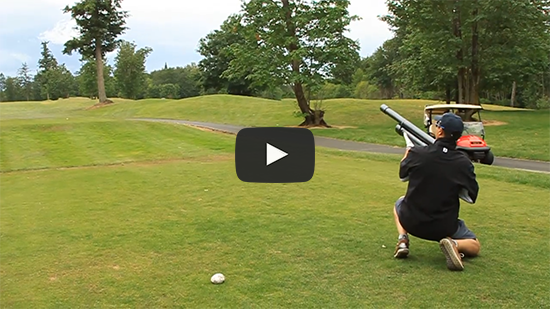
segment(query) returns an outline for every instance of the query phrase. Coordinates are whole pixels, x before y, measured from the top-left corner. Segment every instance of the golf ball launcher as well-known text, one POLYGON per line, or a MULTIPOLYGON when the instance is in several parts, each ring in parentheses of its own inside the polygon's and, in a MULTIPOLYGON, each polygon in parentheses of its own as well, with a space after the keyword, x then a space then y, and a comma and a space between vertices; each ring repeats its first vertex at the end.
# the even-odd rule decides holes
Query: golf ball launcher
POLYGON ((425 132, 417 127, 412 123, 393 110, 385 104, 382 104, 380 108, 381 111, 393 119, 398 123, 395 128, 396 133, 402 136, 407 133, 407 136, 415 145, 420 146, 426 146, 434 143, 435 139, 425 132))
MULTIPOLYGON (((402 116, 393 110, 385 104, 381 104, 380 109, 381 111, 393 119, 397 122, 395 129, 396 133, 404 137, 407 142, 407 147, 418 146, 426 146, 434 143, 435 139, 430 135, 419 128, 402 116), (410 140, 413 145, 408 144, 410 140)), ((482 139, 476 136, 464 136, 457 142, 457 149, 465 152, 472 161, 490 165, 493 163, 494 158, 489 147, 485 145, 482 139), (478 143, 483 142, 479 145, 470 145, 474 141, 478 143), (465 143, 470 146, 464 146, 465 143), (482 159, 487 158, 486 161, 482 159)))

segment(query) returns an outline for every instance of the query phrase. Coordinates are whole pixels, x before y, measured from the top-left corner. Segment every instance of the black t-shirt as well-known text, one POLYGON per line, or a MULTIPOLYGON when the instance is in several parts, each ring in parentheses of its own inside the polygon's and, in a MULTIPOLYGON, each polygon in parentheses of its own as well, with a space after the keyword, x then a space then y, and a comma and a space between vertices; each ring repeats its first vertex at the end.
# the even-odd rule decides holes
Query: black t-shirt
POLYGON ((476 201, 479 189, 473 164, 466 154, 461 151, 456 150, 456 142, 446 139, 437 139, 434 144, 423 147, 416 146, 411 148, 407 156, 400 164, 399 176, 402 181, 409 181, 408 188, 401 207, 400 218, 400 223, 410 234, 423 239, 436 241, 454 234, 458 227, 458 219, 460 206, 459 195, 461 189, 466 189, 472 203, 476 201))

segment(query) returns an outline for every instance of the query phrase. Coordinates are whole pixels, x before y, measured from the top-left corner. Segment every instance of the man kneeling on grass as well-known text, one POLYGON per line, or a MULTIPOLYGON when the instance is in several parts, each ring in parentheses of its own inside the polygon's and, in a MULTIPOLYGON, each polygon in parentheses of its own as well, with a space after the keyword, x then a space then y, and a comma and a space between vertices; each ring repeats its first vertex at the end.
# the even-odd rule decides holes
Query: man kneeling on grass
POLYGON ((478 256, 480 249, 480 244, 475 234, 467 228, 463 220, 459 219, 460 197, 472 204, 476 201, 479 189, 473 164, 464 153, 456 149, 456 142, 462 134, 464 126, 460 117, 451 113, 446 113, 436 124, 437 129, 435 143, 429 146, 408 148, 400 164, 399 174, 402 181, 409 181, 406 195, 398 199, 394 208, 395 220, 399 234, 398 242, 394 256, 396 258, 406 258, 409 253, 409 242, 408 233, 424 240, 439 241, 439 245, 446 258, 447 268, 451 270, 463 270, 462 256, 478 256))

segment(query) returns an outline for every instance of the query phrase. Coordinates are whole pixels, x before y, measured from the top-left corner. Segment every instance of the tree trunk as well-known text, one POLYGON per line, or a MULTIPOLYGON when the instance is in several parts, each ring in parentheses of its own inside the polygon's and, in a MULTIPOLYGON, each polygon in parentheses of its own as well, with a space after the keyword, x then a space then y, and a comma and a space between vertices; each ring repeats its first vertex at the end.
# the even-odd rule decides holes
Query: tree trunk
POLYGON ((96 56, 96 71, 97 79, 98 93, 99 103, 106 103, 107 99, 104 82, 103 61, 101 45, 101 41, 96 39, 96 48, 95 52, 96 56))
POLYGON ((446 86, 445 96, 446 100, 446 104, 450 104, 451 100, 451 89, 449 85, 446 86))
MULTIPOLYGON (((469 84, 469 96, 468 103, 473 104, 479 104, 479 89, 480 75, 479 52, 479 41, 478 22, 474 21, 472 24, 472 48, 471 57, 472 57, 470 81, 469 84)), ((479 8, 475 7, 472 14, 474 19, 478 16, 478 9, 479 8)), ((477 5, 477 0, 474 5, 477 5)))
POLYGON ((305 115, 305 119, 299 126, 319 126, 330 127, 324 120, 324 110, 312 110, 308 101, 305 95, 302 84, 298 82, 294 84, 293 89, 301 112, 305 115))
POLYGON ((293 87, 293 90, 299 106, 300 110, 303 114, 312 114, 312 110, 311 110, 304 92, 303 87, 301 83, 295 83, 293 87))
POLYGON ((464 79, 465 72, 464 68, 460 68, 458 73, 457 80, 458 78, 457 95, 457 99, 456 103, 460 104, 463 103, 464 103, 464 83, 465 77, 464 79))
POLYGON ((468 69, 467 68, 464 78, 464 101, 461 103, 470 104, 471 100, 472 80, 472 72, 468 69))
POLYGON ((514 81, 512 87, 511 100, 510 104, 512 104, 509 106, 514 107, 516 95, 516 81, 514 81))
MULTIPOLYGON (((329 127, 324 120, 324 111, 320 110, 312 110, 303 90, 303 86, 301 82, 294 82, 293 88, 300 110, 305 115, 305 119, 299 126, 322 126, 329 127)), ((292 15, 292 10, 290 7, 289 0, 281 0, 282 4, 282 9, 285 14, 285 19, 286 29, 289 37, 294 39, 288 44, 287 49, 290 54, 299 49, 298 40, 296 36, 296 30, 292 15)), ((300 76, 300 66, 301 62, 298 58, 291 61, 292 70, 296 76, 300 76)))
MULTIPOLYGON (((463 49, 462 44, 456 53, 456 57, 458 61, 457 88, 457 98, 456 103, 460 104, 464 102, 464 88, 465 74, 465 70, 463 66, 463 49)), ((453 21, 453 28, 454 36, 462 40, 461 25, 460 14, 460 10, 458 1, 455 1, 456 15, 453 21)))
MULTIPOLYGON (((462 51, 462 45, 456 52, 456 57, 458 64, 458 72, 456 76, 456 103, 459 104, 463 102, 464 94, 464 70, 462 66, 462 60, 464 59, 464 55, 462 51)), ((460 30, 460 0, 455 0, 455 5, 454 9, 455 9, 453 20, 453 33, 455 37, 460 39, 462 38, 462 34, 460 30)))
MULTIPOLYGON (((548 95, 546 94, 545 85, 545 79, 544 77, 545 73, 540 74, 542 75, 542 92, 543 96, 544 96, 548 95)), ((548 96, 550 96, 550 92, 549 91, 548 96)))

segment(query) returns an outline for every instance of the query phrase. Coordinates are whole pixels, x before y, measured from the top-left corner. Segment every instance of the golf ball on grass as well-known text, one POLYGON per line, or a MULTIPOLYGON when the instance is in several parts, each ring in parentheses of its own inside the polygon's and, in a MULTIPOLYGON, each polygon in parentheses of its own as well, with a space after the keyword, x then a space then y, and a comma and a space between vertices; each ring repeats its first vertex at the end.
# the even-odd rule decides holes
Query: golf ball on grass
POLYGON ((214 284, 220 284, 224 282, 225 281, 225 277, 224 275, 220 273, 215 273, 211 278, 211 282, 214 284))

